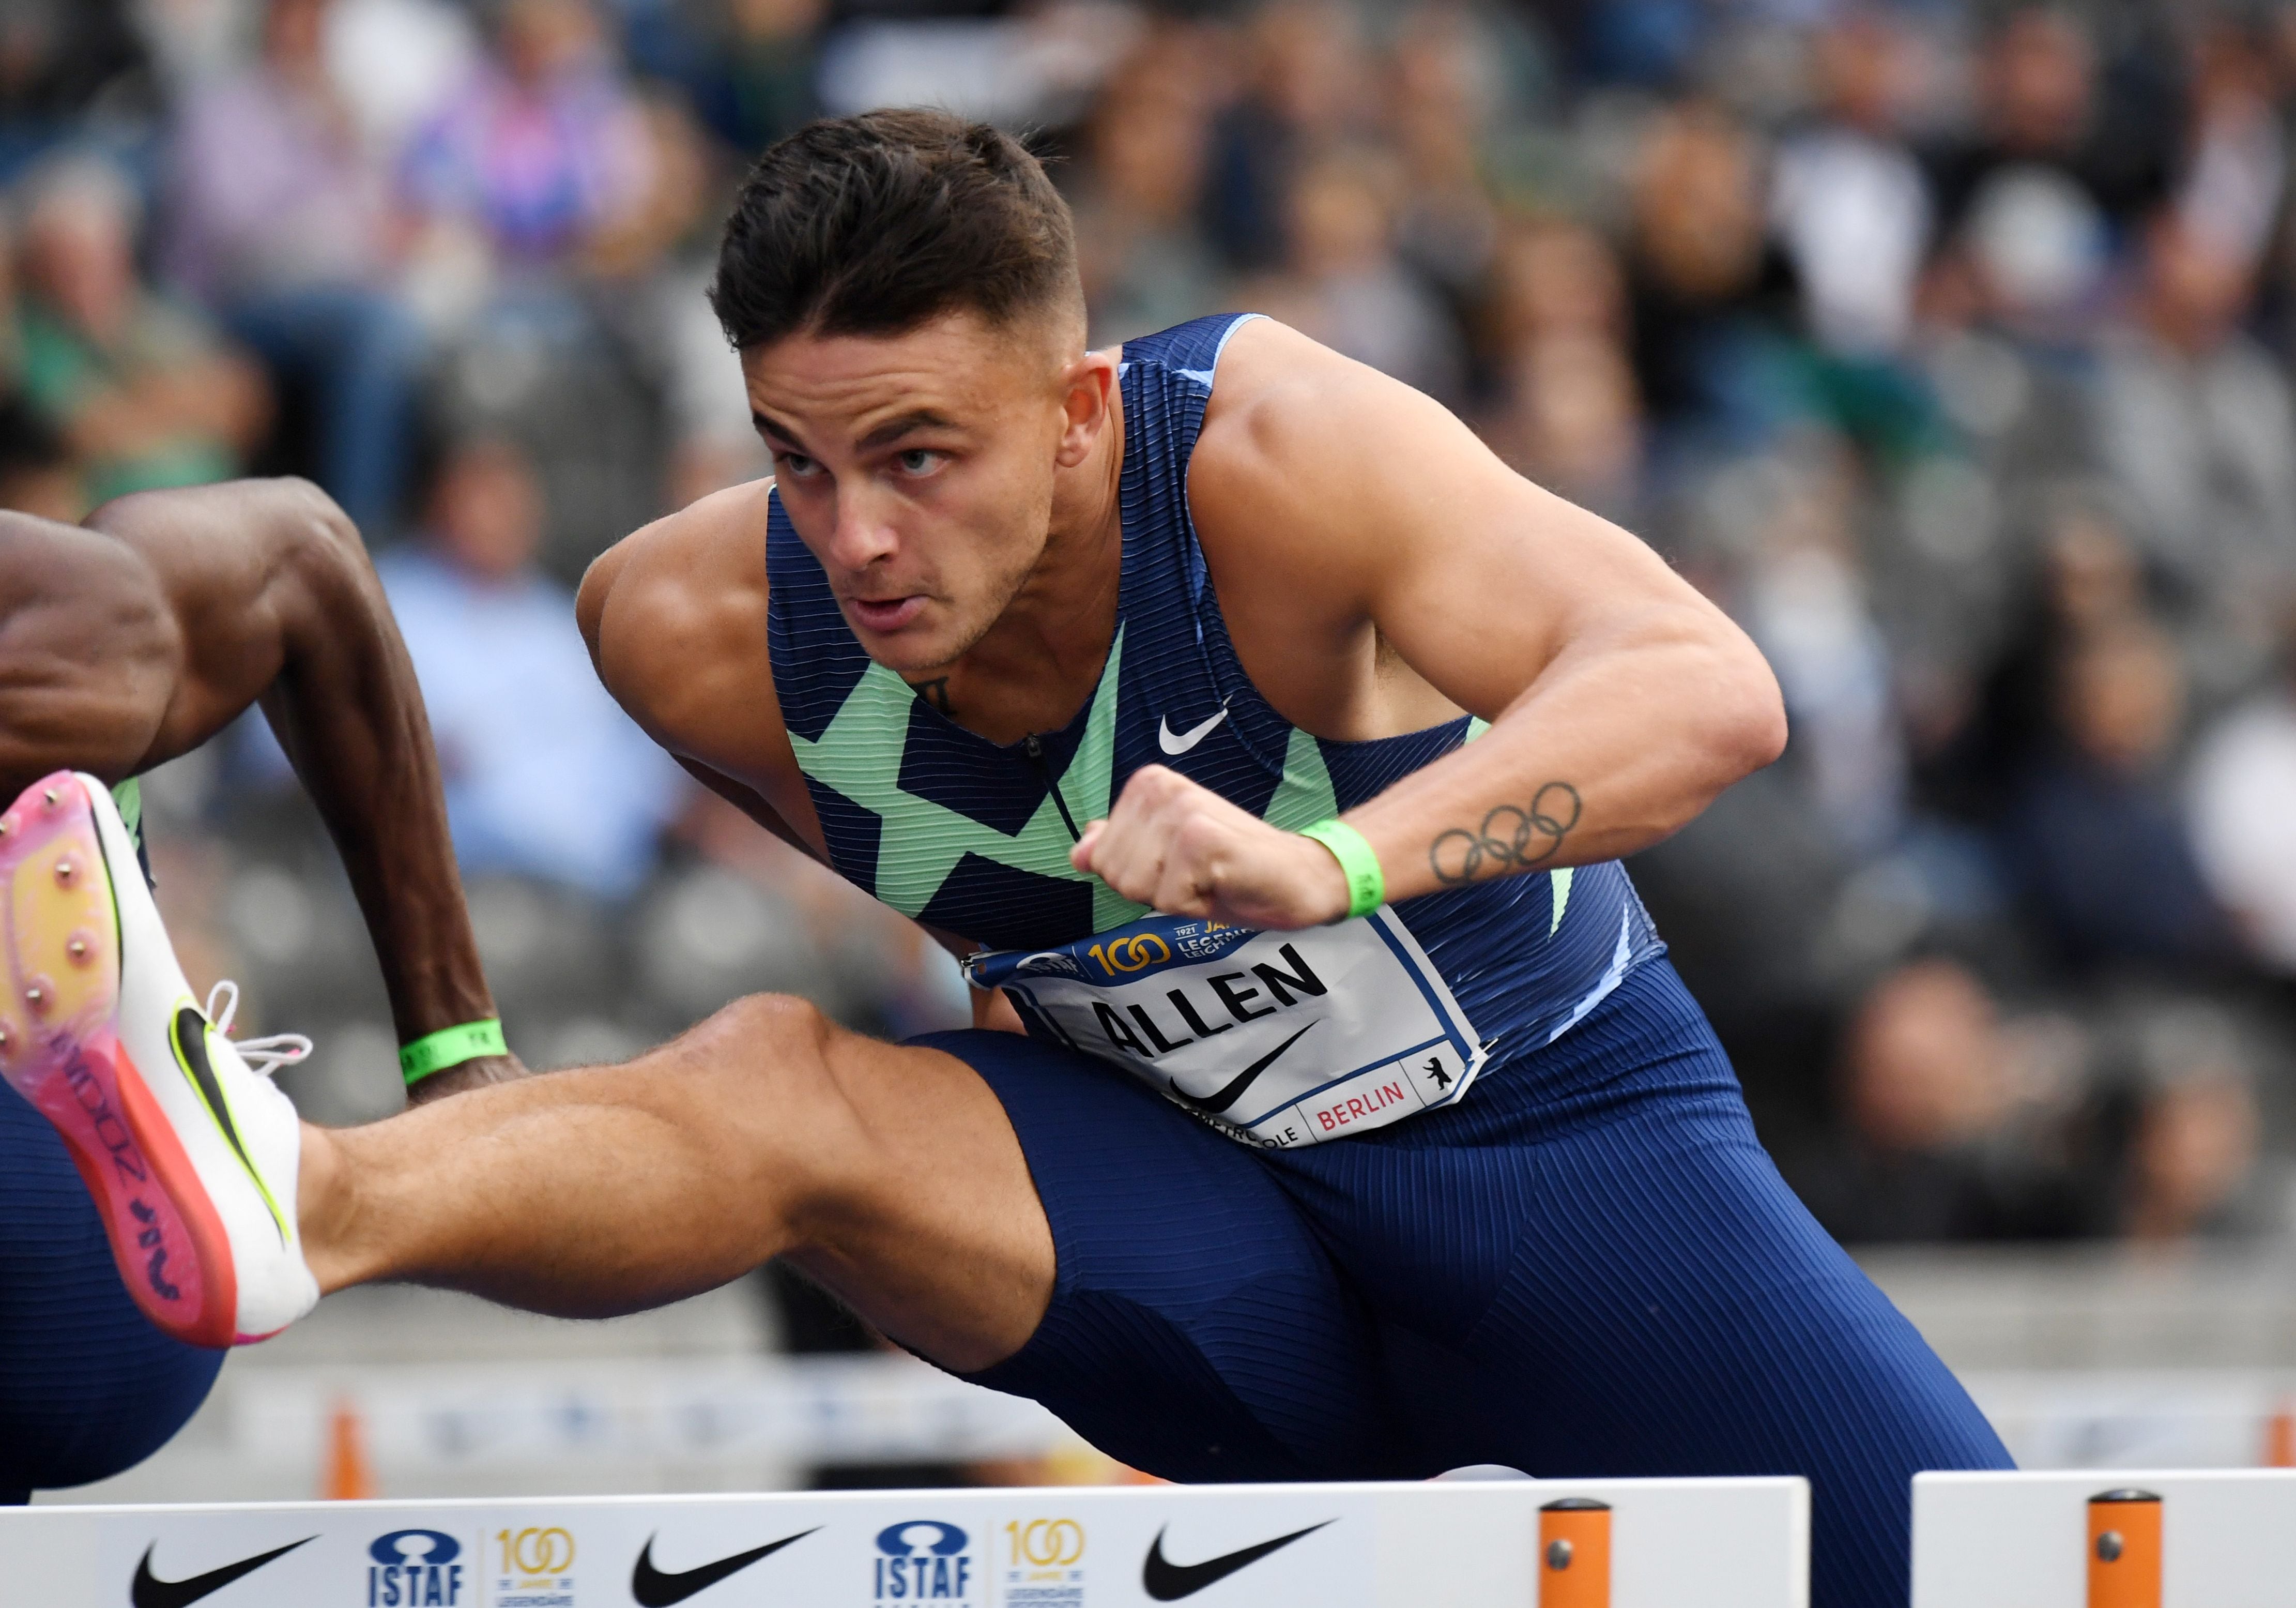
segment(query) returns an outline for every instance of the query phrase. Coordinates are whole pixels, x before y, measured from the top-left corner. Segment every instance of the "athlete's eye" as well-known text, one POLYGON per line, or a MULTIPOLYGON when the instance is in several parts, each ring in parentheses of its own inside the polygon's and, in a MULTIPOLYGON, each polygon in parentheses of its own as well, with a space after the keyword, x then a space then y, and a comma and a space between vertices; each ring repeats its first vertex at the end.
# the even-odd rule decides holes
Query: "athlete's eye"
POLYGON ((818 472, 820 466, 816 460, 801 454, 781 452, 775 454, 780 473, 794 478, 809 478, 818 472))
POLYGON ((927 449, 908 449, 897 455, 896 462, 903 473, 918 478, 930 473, 944 461, 944 455, 927 449))

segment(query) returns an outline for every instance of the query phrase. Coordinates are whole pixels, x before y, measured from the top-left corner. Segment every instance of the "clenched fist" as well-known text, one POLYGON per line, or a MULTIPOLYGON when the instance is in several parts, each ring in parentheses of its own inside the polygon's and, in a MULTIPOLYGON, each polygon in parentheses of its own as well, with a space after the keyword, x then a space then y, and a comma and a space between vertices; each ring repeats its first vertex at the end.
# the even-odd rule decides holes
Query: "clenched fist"
POLYGON ((1209 790, 1161 766, 1150 766, 1133 775, 1107 819, 1088 824, 1070 857, 1078 869, 1094 874, 1121 895, 1166 914, 1201 917, 1261 930, 1293 930, 1336 921, 1347 914, 1349 903, 1348 882, 1333 855, 1316 841, 1271 826, 1209 790))

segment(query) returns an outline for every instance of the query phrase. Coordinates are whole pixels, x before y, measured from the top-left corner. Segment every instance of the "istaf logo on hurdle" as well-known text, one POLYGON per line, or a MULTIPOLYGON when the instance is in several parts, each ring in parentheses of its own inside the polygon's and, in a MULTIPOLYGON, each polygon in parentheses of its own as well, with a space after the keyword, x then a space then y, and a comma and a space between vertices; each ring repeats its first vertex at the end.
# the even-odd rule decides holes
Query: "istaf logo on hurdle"
POLYGON ((985 1579, 971 1536, 965 1529, 945 1521, 922 1519, 898 1522, 882 1529, 875 1540, 873 1602, 882 1608, 985 1608, 985 1579))

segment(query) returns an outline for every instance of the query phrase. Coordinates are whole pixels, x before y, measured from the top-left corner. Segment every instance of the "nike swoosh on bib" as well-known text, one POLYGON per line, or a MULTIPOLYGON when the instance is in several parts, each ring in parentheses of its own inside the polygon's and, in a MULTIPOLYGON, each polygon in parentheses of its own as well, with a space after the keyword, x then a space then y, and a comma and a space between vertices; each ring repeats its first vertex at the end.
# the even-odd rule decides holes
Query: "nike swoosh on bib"
POLYGON ((635 1566, 631 1582, 632 1596, 641 1608, 670 1608, 771 1555, 816 1532, 816 1528, 689 1570, 672 1572, 660 1570, 651 1559, 651 1547, 657 1536, 650 1536, 635 1566))
POLYGON ((1317 1022, 1311 1021, 1297 1031, 1246 1068, 1231 1082, 1206 1096, 1191 1095, 1173 1084, 1172 1092, 1176 1096, 1194 1109, 1214 1115, 1225 1112, 1259 1077, 1317 1022))
POLYGON ((1176 1564, 1166 1559, 1160 1548, 1165 1531, 1160 1530, 1144 1564, 1142 1582, 1145 1593, 1156 1602, 1174 1602, 1193 1596, 1299 1539, 1335 1522, 1326 1522, 1194 1564, 1176 1564))
POLYGON ((1228 710, 1225 704, 1213 716, 1183 734, 1175 734, 1169 727, 1168 717, 1160 717, 1159 732, 1159 745, 1167 756, 1182 756, 1196 746, 1227 717, 1228 710))
POLYGON ((316 1535, 179 1581, 161 1580, 152 1572, 151 1561, 157 1542, 148 1546, 131 1584, 130 1599, 133 1608, 184 1608, 204 1598, 313 1540, 316 1535))

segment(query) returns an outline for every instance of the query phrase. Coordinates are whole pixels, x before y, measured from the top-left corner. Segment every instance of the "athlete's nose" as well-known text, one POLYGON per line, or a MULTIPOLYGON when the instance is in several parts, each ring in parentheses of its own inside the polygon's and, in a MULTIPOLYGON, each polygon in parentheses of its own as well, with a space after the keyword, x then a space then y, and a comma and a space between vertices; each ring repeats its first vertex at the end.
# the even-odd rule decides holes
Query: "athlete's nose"
POLYGON ((898 546, 897 532, 889 516, 891 512, 885 500, 870 496, 865 487, 849 490, 840 487, 837 495, 832 529, 826 560, 839 569, 857 572, 893 554, 898 546))

